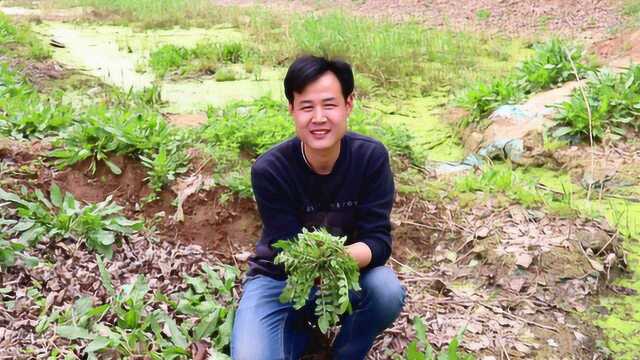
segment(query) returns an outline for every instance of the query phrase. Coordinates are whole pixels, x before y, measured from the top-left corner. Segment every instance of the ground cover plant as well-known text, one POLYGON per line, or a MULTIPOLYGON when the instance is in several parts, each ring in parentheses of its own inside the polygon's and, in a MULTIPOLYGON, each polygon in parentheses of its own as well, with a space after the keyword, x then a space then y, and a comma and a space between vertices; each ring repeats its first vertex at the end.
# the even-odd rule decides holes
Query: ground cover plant
POLYGON ((607 131, 616 136, 624 136, 630 134, 629 130, 640 131, 640 66, 635 65, 625 71, 617 74, 606 71, 593 72, 587 80, 584 94, 580 89, 576 89, 569 100, 557 106, 558 112, 555 118, 559 125, 553 134, 557 137, 568 136, 575 136, 587 138, 591 135, 597 140, 602 139, 607 131))
POLYGON ((89 297, 80 297, 72 307, 63 312, 55 311, 41 317, 38 328, 44 331, 54 324, 56 335, 69 340, 70 344, 65 348, 54 350, 53 355, 85 354, 90 360, 106 356, 131 357, 147 357, 153 359, 187 359, 191 354, 189 347, 191 343, 203 341, 209 344, 209 357, 217 359, 229 359, 227 355, 235 309, 231 292, 239 272, 234 267, 213 267, 204 263, 198 276, 185 276, 186 290, 169 294, 156 291, 152 294, 149 282, 143 275, 138 275, 133 281, 118 288, 113 287, 113 281, 102 260, 99 256, 97 261, 103 286, 108 294, 103 304, 97 304, 89 297))
POLYGON ((272 245, 280 251, 273 262, 283 265, 288 275, 286 285, 280 297, 281 302, 292 302, 295 309, 300 309, 306 305, 312 289, 318 279, 314 313, 318 318, 318 326, 323 333, 327 332, 330 327, 336 325, 340 319, 340 315, 351 312, 351 305, 349 297, 349 290, 360 290, 358 265, 344 249, 344 244, 346 237, 334 237, 325 229, 310 231, 303 229, 296 239, 279 241, 272 245))
POLYGON ((7 64, 0 62, 0 134, 18 139, 27 138, 41 138, 52 135, 71 124, 74 119, 74 112, 71 107, 62 103, 62 93, 55 93, 48 97, 41 96, 32 85, 17 72, 10 69, 7 64))
POLYGON ((511 75, 503 79, 497 79, 490 83, 479 82, 464 91, 459 100, 461 105, 470 111, 470 116, 464 121, 463 126, 485 117, 501 105, 515 103, 522 100, 528 95, 538 91, 543 90, 568 81, 577 79, 573 67, 574 65, 577 72, 577 76, 581 76, 595 69, 590 63, 581 47, 574 46, 557 39, 553 39, 533 46, 535 51, 533 55, 519 64, 511 75))
POLYGON ((425 326, 423 320, 419 317, 415 317, 413 322, 416 335, 416 339, 409 343, 405 355, 405 360, 474 360, 473 356, 459 352, 459 347, 462 340, 464 329, 457 334, 443 351, 438 353, 429 342, 427 338, 425 326), (419 351, 421 347, 424 351, 419 351))
POLYGON ((59 187, 53 184, 47 197, 39 188, 30 194, 24 188, 20 195, 0 189, 0 211, 1 218, 0 225, 2 232, 8 239, 2 241, 2 246, 0 252, 0 265, 9 266, 15 264, 16 256, 25 258, 17 253, 45 240, 52 243, 66 239, 72 239, 77 242, 77 246, 83 243, 89 248, 110 258, 113 253, 112 246, 123 236, 130 235, 141 229, 142 222, 127 219, 121 214, 123 209, 108 198, 98 204, 83 204, 75 199, 70 193, 63 193, 59 187))

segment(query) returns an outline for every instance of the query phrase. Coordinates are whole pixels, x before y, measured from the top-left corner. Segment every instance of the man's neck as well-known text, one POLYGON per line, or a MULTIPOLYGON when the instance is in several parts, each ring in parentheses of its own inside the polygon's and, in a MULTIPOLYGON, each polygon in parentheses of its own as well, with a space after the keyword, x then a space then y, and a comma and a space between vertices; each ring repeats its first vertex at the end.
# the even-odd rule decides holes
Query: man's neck
POLYGON ((312 170, 318 174, 323 175, 330 174, 339 156, 341 148, 341 141, 338 141, 336 145, 328 149, 320 150, 316 150, 309 148, 306 144, 302 143, 304 154, 308 163, 312 170))

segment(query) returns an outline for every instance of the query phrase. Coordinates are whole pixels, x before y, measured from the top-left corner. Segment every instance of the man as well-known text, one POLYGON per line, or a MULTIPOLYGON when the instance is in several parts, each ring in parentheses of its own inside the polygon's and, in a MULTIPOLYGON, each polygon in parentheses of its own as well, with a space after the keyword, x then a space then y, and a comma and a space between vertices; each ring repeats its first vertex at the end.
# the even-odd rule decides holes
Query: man
POLYGON ((377 335, 392 324, 399 314, 404 302, 405 290, 391 269, 384 266, 391 253, 390 216, 394 195, 394 185, 387 151, 381 143, 371 138, 347 131, 347 120, 353 108, 354 79, 350 64, 311 56, 297 58, 289 68, 284 81, 285 91, 297 136, 276 146, 258 158, 252 168, 252 185, 263 224, 263 231, 250 265, 234 325, 231 343, 232 358, 236 360, 259 360, 298 359, 304 353, 310 338, 309 322, 315 303, 311 302, 297 312, 290 303, 283 304, 278 300, 287 280, 284 269, 272 263, 276 253, 271 246, 277 240, 294 238, 305 227, 309 229, 324 227, 335 236, 347 236, 345 248, 361 268, 360 284, 363 290, 350 294, 353 312, 342 317, 340 331, 333 344, 332 353, 335 359, 364 359, 377 335))

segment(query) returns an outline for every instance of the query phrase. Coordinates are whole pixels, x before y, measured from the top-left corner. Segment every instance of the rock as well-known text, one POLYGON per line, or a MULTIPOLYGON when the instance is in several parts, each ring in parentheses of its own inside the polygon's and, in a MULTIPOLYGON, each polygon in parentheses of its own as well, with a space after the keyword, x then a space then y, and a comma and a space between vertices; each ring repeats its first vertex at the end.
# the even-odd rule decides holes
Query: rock
POLYGON ((605 231, 598 229, 591 230, 581 230, 576 233, 576 238, 580 243, 584 249, 591 249, 595 253, 602 251, 603 247, 607 245, 611 238, 605 231))

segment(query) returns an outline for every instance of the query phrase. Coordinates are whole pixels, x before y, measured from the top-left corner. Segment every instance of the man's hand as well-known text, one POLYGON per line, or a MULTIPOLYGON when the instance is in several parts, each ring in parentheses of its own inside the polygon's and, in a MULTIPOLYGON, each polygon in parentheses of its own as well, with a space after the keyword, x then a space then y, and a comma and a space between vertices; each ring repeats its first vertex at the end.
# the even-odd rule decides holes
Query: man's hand
POLYGON ((358 242, 353 244, 345 246, 346 251, 358 264, 359 268, 364 268, 371 262, 372 254, 370 249, 364 242, 358 242))

